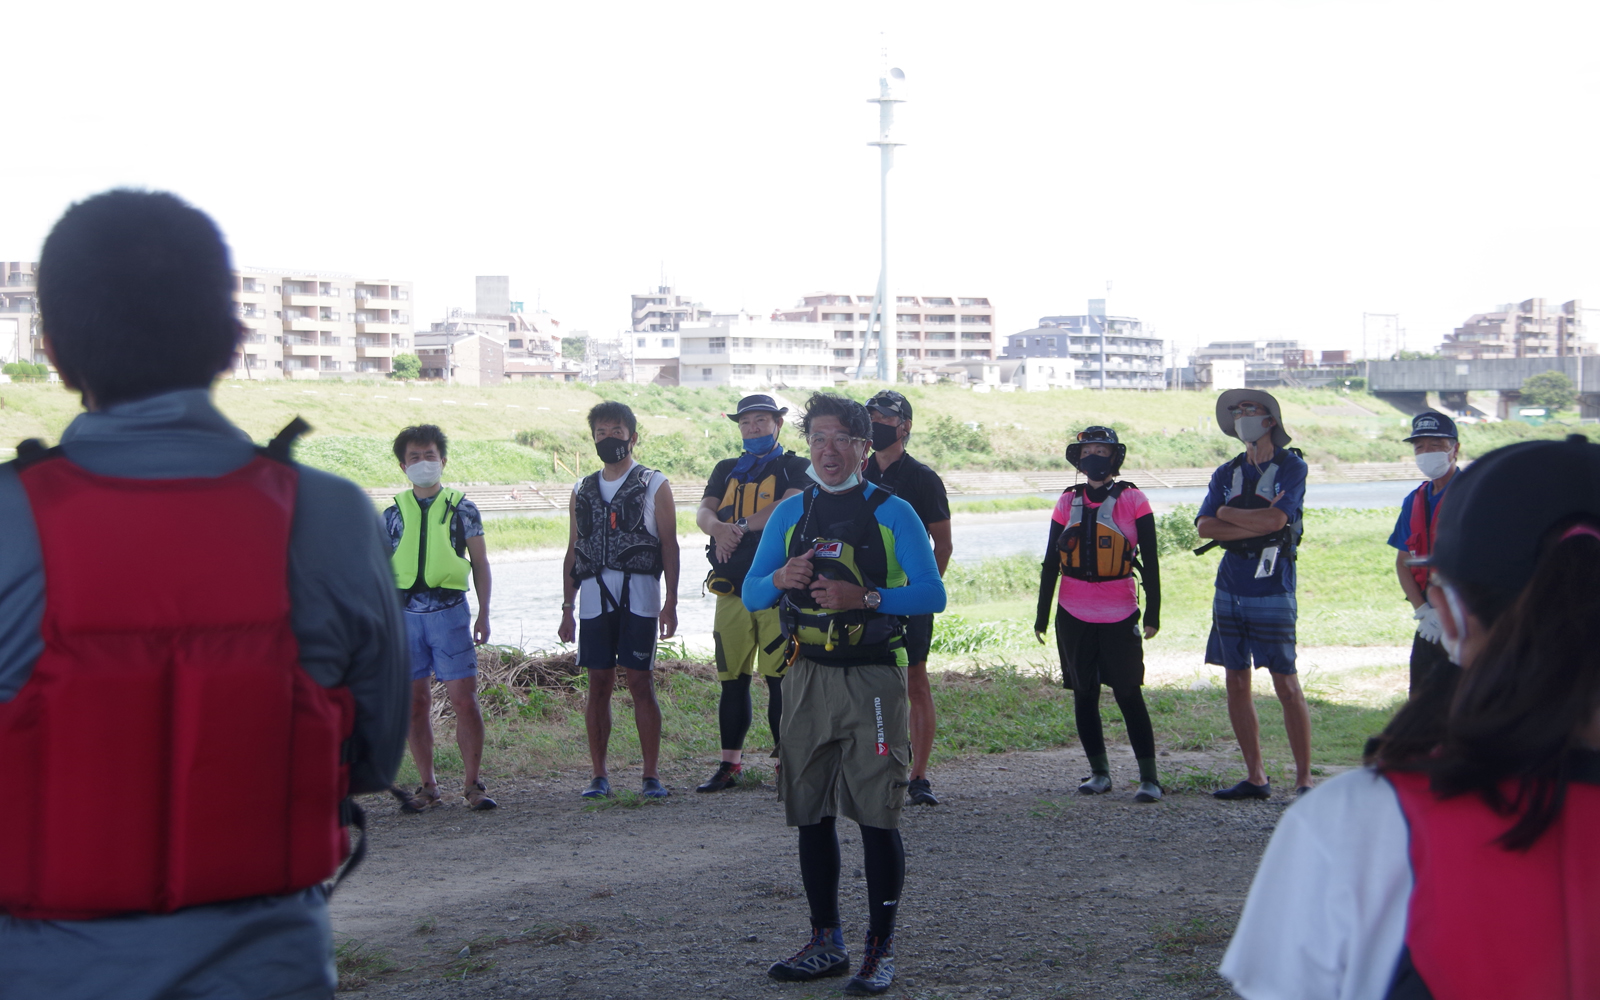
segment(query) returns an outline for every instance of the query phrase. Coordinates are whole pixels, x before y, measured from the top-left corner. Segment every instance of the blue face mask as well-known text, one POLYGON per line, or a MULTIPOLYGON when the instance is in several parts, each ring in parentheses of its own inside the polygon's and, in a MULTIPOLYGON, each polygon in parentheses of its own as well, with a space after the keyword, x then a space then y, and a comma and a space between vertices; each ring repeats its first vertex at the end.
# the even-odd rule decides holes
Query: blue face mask
POLYGON ((746 452, 755 455, 763 455, 770 451, 776 443, 776 434, 770 434, 758 437, 743 439, 743 447, 746 452))

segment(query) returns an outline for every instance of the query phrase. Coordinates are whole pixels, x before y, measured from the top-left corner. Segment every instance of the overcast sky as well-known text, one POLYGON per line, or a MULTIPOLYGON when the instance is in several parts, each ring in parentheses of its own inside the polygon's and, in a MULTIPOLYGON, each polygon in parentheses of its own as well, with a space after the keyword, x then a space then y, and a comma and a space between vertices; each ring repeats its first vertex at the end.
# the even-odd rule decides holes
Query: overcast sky
POLYGON ((628 324, 628 293, 656 285, 662 266, 678 288, 717 310, 785 308, 812 289, 872 291, 879 258, 874 105, 882 40, 908 80, 892 182, 892 282, 897 293, 990 296, 1008 333, 1109 292, 1111 312, 1138 316, 1184 347, 1216 338, 1297 337, 1319 348, 1360 347, 1362 312, 1401 314, 1411 348, 1432 345, 1469 314, 1528 297, 1600 299, 1600 196, 1597 192, 1595 5, 1282 2, 899 4, 500 3, 11 4, 4 15, 7 142, 0 158, 0 258, 32 260, 51 222, 74 199, 119 184, 171 189, 215 216, 241 262, 414 280, 419 325, 473 299, 473 274, 510 274, 513 296, 555 312, 570 330, 613 331, 628 324))

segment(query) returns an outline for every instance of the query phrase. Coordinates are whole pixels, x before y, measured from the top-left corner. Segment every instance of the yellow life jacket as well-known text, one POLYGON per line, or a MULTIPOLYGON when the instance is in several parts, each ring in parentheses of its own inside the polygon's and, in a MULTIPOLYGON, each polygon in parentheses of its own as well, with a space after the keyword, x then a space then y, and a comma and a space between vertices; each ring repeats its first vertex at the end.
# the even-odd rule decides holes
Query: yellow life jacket
POLYGON ((1114 520, 1115 507, 1120 494, 1133 484, 1117 481, 1110 486, 1105 501, 1093 509, 1086 504, 1087 484, 1078 484, 1069 490, 1074 494, 1068 523, 1060 535, 1058 545, 1062 575, 1091 582, 1131 578, 1136 564, 1133 553, 1138 539, 1125 536, 1114 520))
MULTIPOLYGON (((769 459, 758 465, 744 478, 737 478, 730 473, 717 513, 720 522, 729 523, 752 516, 781 500, 778 476, 788 458, 795 454, 778 448, 769 459)), ((715 558, 715 542, 707 543, 706 554, 711 567, 705 580, 706 589, 719 596, 739 596, 744 578, 753 562, 760 536, 760 531, 747 531, 728 561, 720 562, 715 558)))
POLYGON ((472 564, 452 547, 451 540, 451 525, 465 494, 449 488, 442 488, 427 510, 423 511, 413 491, 407 490, 393 498, 403 521, 403 534, 391 557, 397 586, 401 591, 419 591, 429 589, 467 590, 472 564))

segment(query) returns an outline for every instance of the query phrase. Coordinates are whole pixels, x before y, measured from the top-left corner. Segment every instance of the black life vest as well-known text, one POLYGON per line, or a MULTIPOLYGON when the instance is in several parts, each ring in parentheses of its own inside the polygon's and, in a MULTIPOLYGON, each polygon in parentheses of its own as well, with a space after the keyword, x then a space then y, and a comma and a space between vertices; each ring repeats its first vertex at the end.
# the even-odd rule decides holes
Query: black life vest
POLYGON ((1097 507, 1089 507, 1086 498, 1089 487, 1086 483, 1076 484, 1065 492, 1074 493, 1068 523, 1060 533, 1058 547, 1062 574, 1071 578, 1097 582, 1129 578, 1138 564, 1134 554, 1137 538, 1126 537, 1114 519, 1115 506, 1122 492, 1131 487, 1133 483, 1118 481, 1108 486, 1106 499, 1097 507))
MULTIPOLYGON (((782 499, 778 476, 787 460, 794 457, 794 452, 775 448, 771 454, 737 478, 731 471, 717 512, 720 522, 727 523, 752 516, 782 499)), ((760 541, 761 531, 747 531, 728 560, 720 563, 715 557, 715 541, 706 544, 706 556, 711 568, 705 580, 706 589, 720 596, 737 596, 741 594, 742 583, 752 564, 760 541)))
MULTIPOLYGON (((1224 493, 1224 505, 1242 509, 1259 509, 1271 506, 1276 486, 1276 475, 1280 467, 1275 458, 1262 472, 1253 491, 1245 491, 1243 469, 1246 457, 1241 453, 1230 462, 1231 480, 1224 493)), ((1264 549, 1279 545, 1281 557, 1294 560, 1303 532, 1303 517, 1298 515, 1279 530, 1268 535, 1216 543, 1226 551, 1237 553, 1251 559, 1258 558, 1264 549)), ((1287 452, 1303 458, 1303 452, 1296 448, 1288 448, 1287 452)))
MULTIPOLYGON (((897 651, 903 648, 903 621, 899 617, 865 609, 831 610, 819 608, 808 589, 786 590, 778 603, 783 635, 790 640, 792 651, 819 662, 840 665, 895 664, 897 651)), ((889 574, 888 555, 875 510, 893 494, 881 486, 867 484, 857 499, 858 508, 850 520, 828 524, 814 523, 814 510, 821 491, 816 485, 802 493, 804 510, 788 541, 787 554, 790 559, 816 549, 813 561, 816 577, 841 580, 868 588, 883 588, 889 574)))
MULTIPOLYGON (((610 503, 604 502, 599 489, 599 471, 583 479, 574 496, 574 511, 577 533, 572 579, 576 583, 591 577, 598 577, 604 568, 624 573, 622 596, 610 598, 614 604, 626 607, 629 576, 646 573, 658 579, 663 571, 660 540, 649 531, 644 515, 646 493, 654 471, 637 463, 629 472, 610 503)), ((611 596, 602 583, 602 604, 611 596)))

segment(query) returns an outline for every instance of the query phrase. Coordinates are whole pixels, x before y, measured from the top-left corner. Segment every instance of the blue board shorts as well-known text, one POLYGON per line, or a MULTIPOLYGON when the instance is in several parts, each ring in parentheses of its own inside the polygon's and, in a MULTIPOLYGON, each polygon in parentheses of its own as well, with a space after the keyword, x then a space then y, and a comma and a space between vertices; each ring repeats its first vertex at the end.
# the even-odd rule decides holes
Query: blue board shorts
POLYGON ((1213 602, 1213 624, 1208 638, 1205 661, 1232 670, 1248 670, 1252 667, 1265 667, 1272 673, 1288 675, 1296 674, 1296 637, 1297 603, 1295 594, 1289 593, 1259 597, 1244 597, 1217 590, 1213 602))
POLYGON ((640 616, 621 609, 613 609, 592 618, 579 619, 578 628, 578 666, 588 669, 611 669, 621 666, 631 670, 648 671, 653 668, 658 624, 658 618, 640 616))
POLYGON ((477 671, 477 653, 472 636, 470 611, 466 600, 439 611, 421 613, 406 611, 404 615, 411 665, 412 680, 422 680, 432 676, 443 682, 475 676, 477 671))

